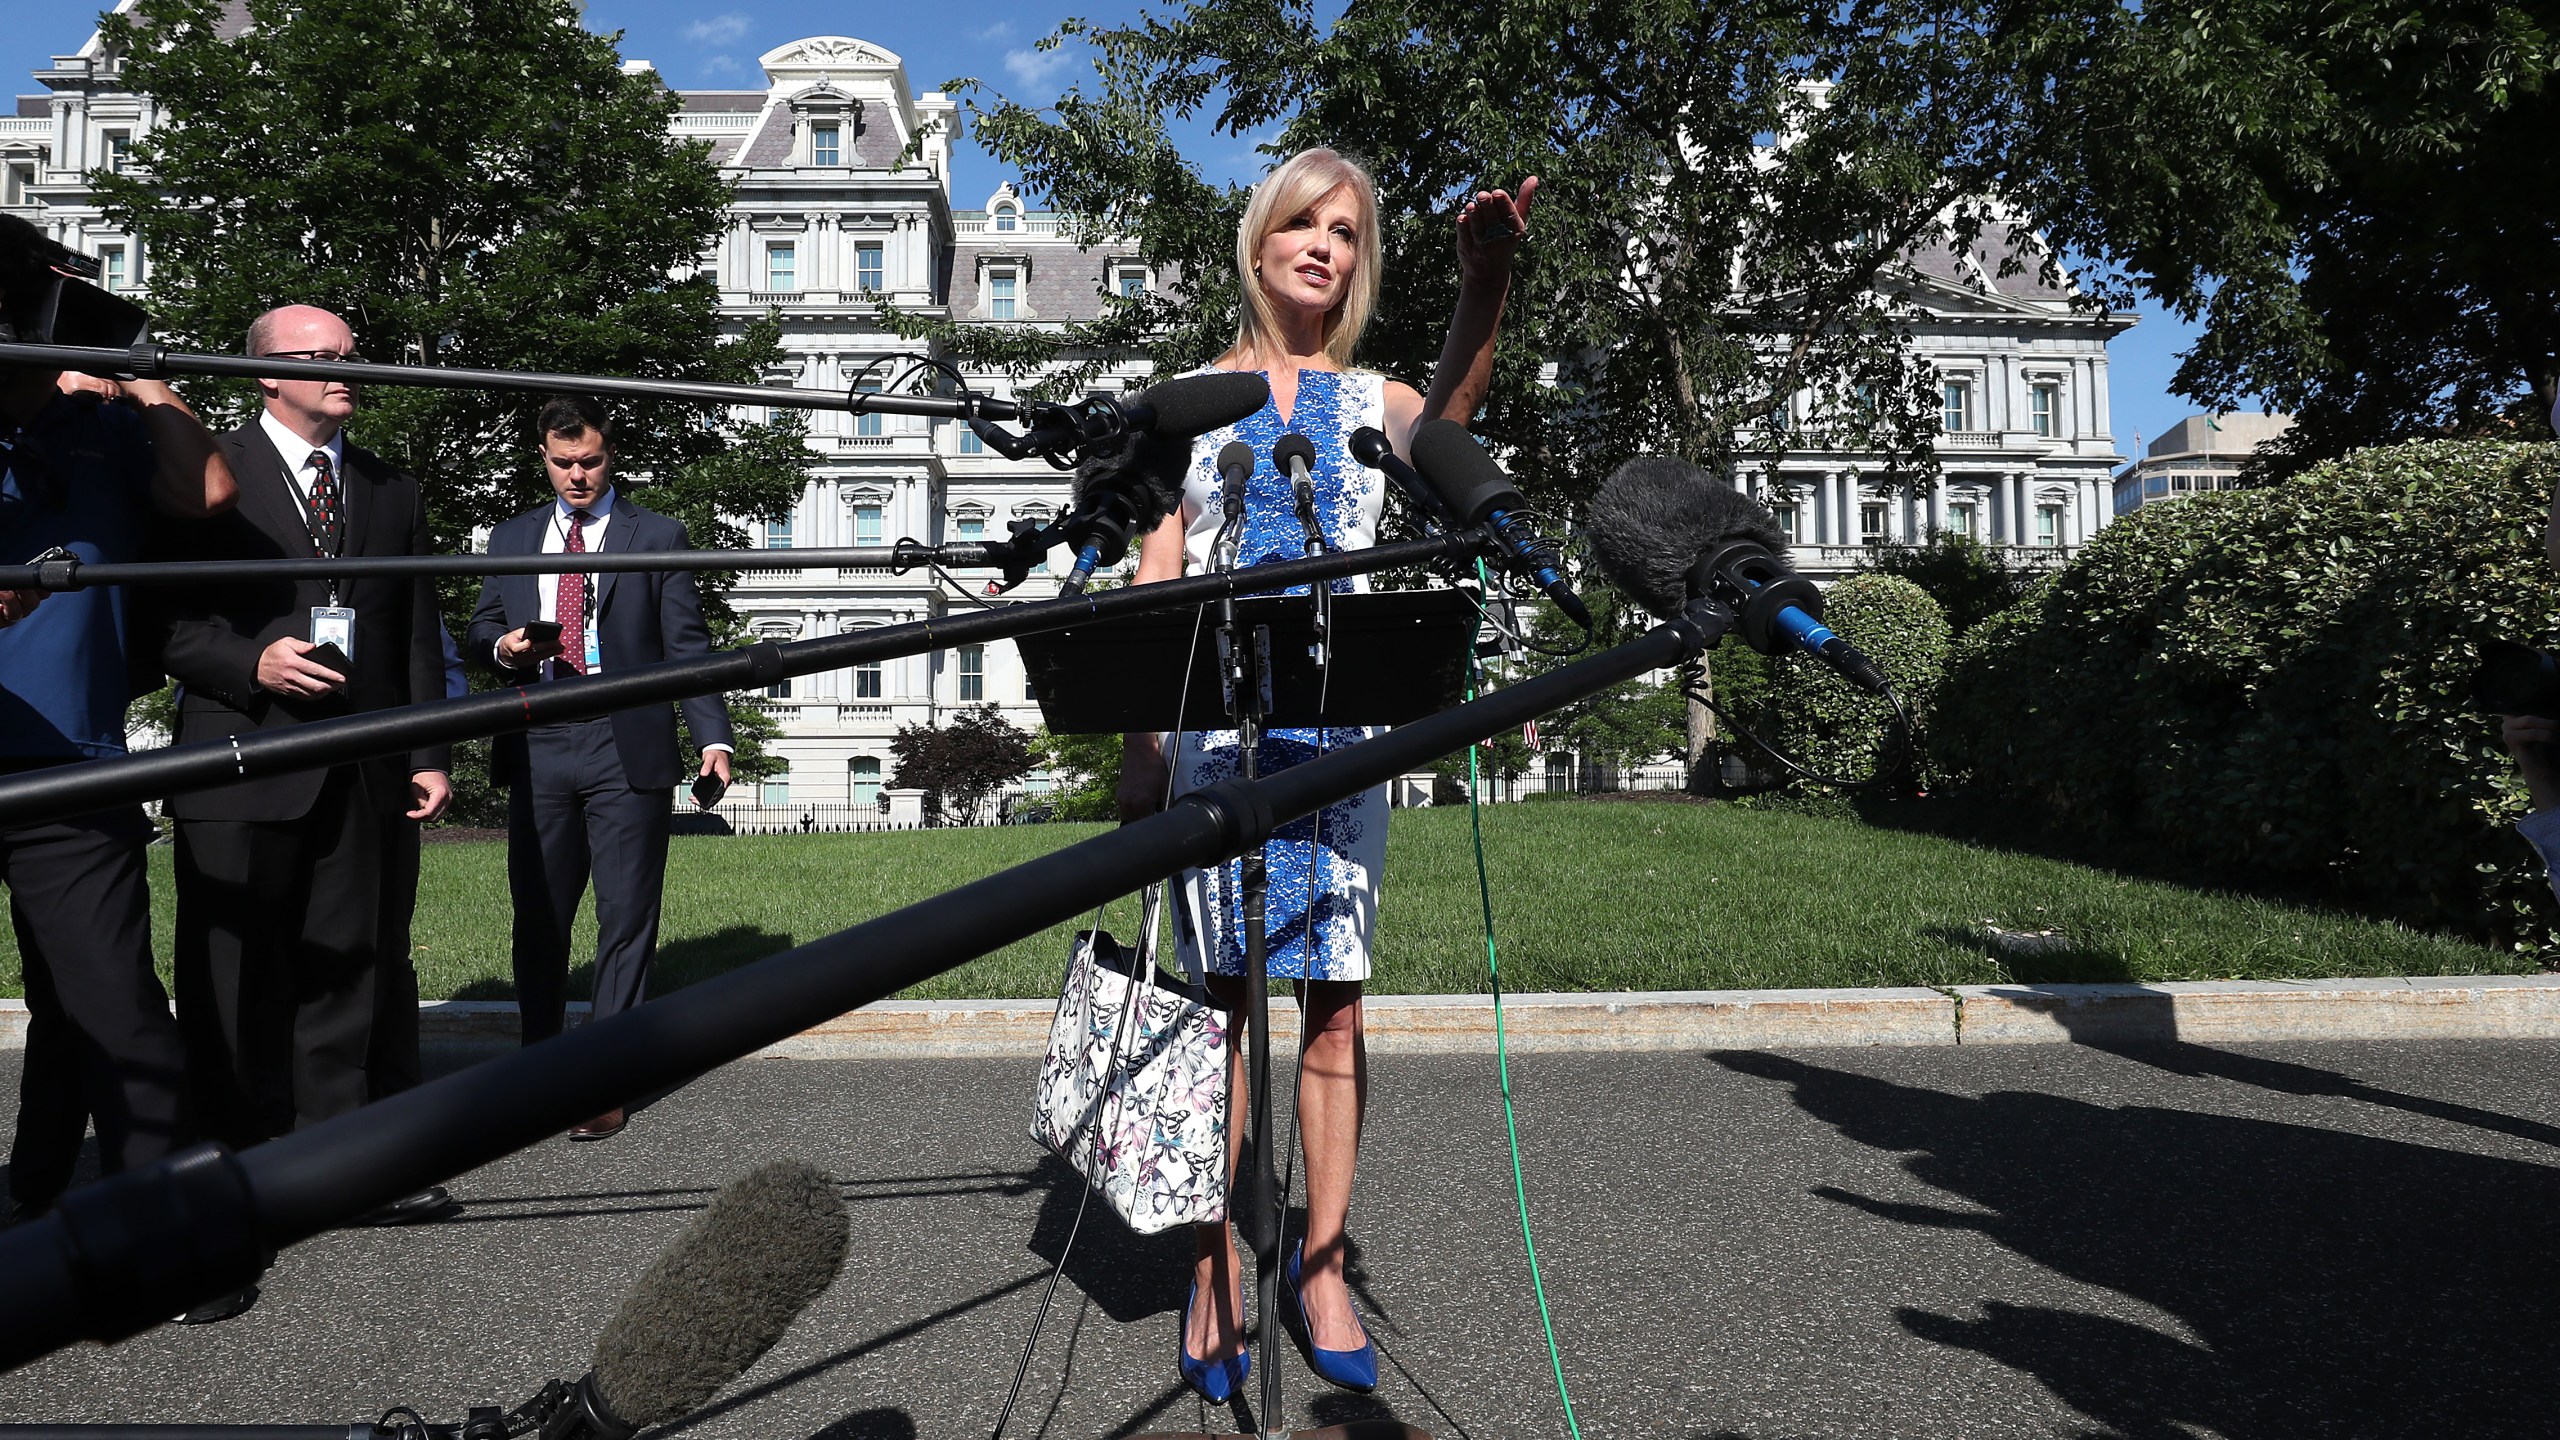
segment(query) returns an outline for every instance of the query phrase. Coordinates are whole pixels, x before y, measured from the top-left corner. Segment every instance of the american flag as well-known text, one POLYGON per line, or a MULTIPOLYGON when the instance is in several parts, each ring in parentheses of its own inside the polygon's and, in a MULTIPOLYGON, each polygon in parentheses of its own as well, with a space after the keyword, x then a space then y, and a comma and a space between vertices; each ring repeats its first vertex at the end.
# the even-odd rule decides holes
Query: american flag
POLYGON ((1531 751, 1541 753, 1536 722, 1534 718, 1524 725, 1522 733, 1523 742, 1531 751))

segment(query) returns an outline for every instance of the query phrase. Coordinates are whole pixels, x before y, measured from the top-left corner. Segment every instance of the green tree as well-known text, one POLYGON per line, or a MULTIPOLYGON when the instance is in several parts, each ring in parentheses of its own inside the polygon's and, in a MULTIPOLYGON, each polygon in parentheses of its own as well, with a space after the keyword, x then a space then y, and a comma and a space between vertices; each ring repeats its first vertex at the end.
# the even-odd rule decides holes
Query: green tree
MULTIPOLYGON (((981 142, 1092 233, 1131 234, 1182 283, 1108 317, 1109 339, 1159 334, 1165 364, 1196 363, 1228 343, 1236 299, 1231 240, 1244 192, 1205 184, 1166 135, 1164 116, 1206 114, 1224 135, 1277 134, 1273 154, 1324 143, 1360 155, 1379 177, 1389 284, 1367 342, 1367 363, 1418 383, 1428 374, 1457 292, 1448 216, 1461 194, 1536 172, 1547 182, 1506 320, 1509 330, 1481 430, 1511 445, 1535 494, 1568 505, 1639 448, 1663 451, 1718 469, 1789 446, 1838 444, 1881 455, 1892 472, 1926 469, 1939 419, 1928 372, 1911 358, 1904 310, 1877 297, 1878 275, 1921 246, 1974 244, 1992 229, 2011 119, 2040 80, 2015 71, 2010 38, 1987 8, 1886 0, 1846 7, 1702 6, 1691 0, 1515 0, 1494 12, 1459 0, 1369 0, 1340 13, 1309 0, 1195 0, 1168 15, 1117 28, 1072 21, 1048 43, 1081 42, 1096 55, 1092 79, 1052 103, 1013 103, 961 81, 981 142), (1783 406, 1802 392, 1816 396, 1810 419, 1781 431, 1783 406)), ((1995 267, 2047 263, 2031 252, 1989 254, 1995 267)))
POLYGON ((1056 773, 1058 786, 1051 818, 1063 821, 1109 821, 1118 818, 1116 794, 1121 774, 1123 740, 1119 734, 1055 734, 1044 726, 1035 731, 1030 742, 1035 763, 1056 773))
MULTIPOLYGON (((149 258, 157 336, 172 344, 237 354, 254 316, 278 303, 316 303, 345 317, 368 357, 399 363, 755 383, 778 352, 770 317, 724 345, 715 287, 699 266, 723 226, 727 190, 699 144, 670 145, 665 123, 676 101, 653 74, 623 74, 614 38, 589 34, 567 0, 499 6, 460 0, 350 0, 319 6, 248 0, 246 31, 222 40, 219 0, 148 0, 106 28, 132 87, 152 97, 160 118, 136 147, 139 172, 92 172, 109 216, 139 237, 149 258)), ((713 406, 617 401, 617 482, 642 504, 682 520, 698 547, 746 545, 739 519, 782 515, 799 495, 808 458, 799 414, 751 424, 713 406)), ((435 546, 462 552, 473 532, 549 496, 532 450, 536 396, 475 390, 373 387, 351 429, 353 438, 422 478, 435 546)), ((505 802, 485 785, 485 742, 458 757, 456 823, 492 823, 505 802)), ((256 398, 246 382, 189 386, 209 420, 246 418, 256 398)), ((716 644, 733 643, 732 571, 698 575, 716 644)), ((479 587, 465 578, 441 586, 448 626, 459 636, 479 587)))
MULTIPOLYGON (((344 0, 323 6, 247 0, 248 28, 231 40, 217 37, 221 0, 143 0, 132 18, 108 23, 130 85, 152 97, 160 118, 136 148, 139 173, 92 173, 110 216, 140 238, 149 256, 158 334, 171 342, 237 353, 251 318, 279 302, 315 303, 342 314, 371 358, 417 364, 753 382, 776 353, 771 323, 723 345, 715 286, 699 265, 724 223, 725 188, 701 144, 670 144, 665 125, 676 101, 653 74, 621 72, 615 39, 587 33, 569 0, 493 6, 464 0, 344 0)), ((699 546, 744 545, 738 518, 781 515, 798 495, 807 459, 799 417, 749 424, 717 408, 671 402, 618 402, 618 477, 642 503, 683 520, 699 546)), ((356 439, 423 478, 438 546, 461 550, 469 534, 548 494, 531 453, 534 397, 482 391, 375 387, 353 428, 356 439)), ((244 417, 253 393, 241 385, 202 388, 213 412, 244 417)), ((715 617, 730 576, 703 577, 715 617)))
POLYGON ((888 783, 893 788, 922 789, 927 822, 933 825, 972 819, 986 798, 1007 783, 1029 772, 1035 760, 1030 736, 1004 718, 992 704, 957 711, 942 728, 920 723, 903 724, 890 746, 897 766, 888 783))
POLYGON ((2548 4, 2210 0, 2167 6, 2076 0, 2021 19, 2018 56, 2045 83, 2027 96, 2015 188, 2058 243, 2114 263, 2113 291, 2139 286, 2204 329, 2174 378, 2179 392, 2220 409, 2259 399, 2297 416, 2279 472, 2368 445, 2454 433, 2518 434, 2538 439, 2560 350, 2560 208, 2560 153, 2548 141, 2560 122, 2554 11, 2548 4))

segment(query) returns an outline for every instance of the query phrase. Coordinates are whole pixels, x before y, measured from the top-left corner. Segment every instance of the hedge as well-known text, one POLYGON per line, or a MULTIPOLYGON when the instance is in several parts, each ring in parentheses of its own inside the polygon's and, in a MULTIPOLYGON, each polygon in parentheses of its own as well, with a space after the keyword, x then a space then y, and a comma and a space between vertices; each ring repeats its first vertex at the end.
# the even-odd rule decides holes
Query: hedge
POLYGON ((2429 442, 2359 452, 2264 490, 2209 493, 2143 508, 2105 528, 2052 582, 1957 643, 1937 710, 1935 763, 2027 798, 2058 822, 2101 835, 2135 838, 2238 878, 2324 892, 2394 919, 2491 938, 2535 954, 2552 939, 2553 899, 2535 855, 2508 826, 2525 807, 2492 718, 2471 712, 2467 696, 2481 641, 2498 636, 2549 645, 2560 626, 2560 590, 2542 553, 2541 530, 2560 470, 2560 445, 2429 442))
MULTIPOLYGON (((1859 573, 1843 578, 1824 591, 1824 623, 1872 658, 1893 682, 1915 729, 1915 754, 1924 754, 1929 717, 1950 650, 1950 628, 1938 603, 1912 581, 1880 573, 1859 573)), ((1862 779, 1873 773, 1891 737, 1891 707, 1842 680, 1823 663, 1792 653, 1771 662, 1762 736, 1814 771, 1847 779, 1862 779)), ((1897 759, 1897 745, 1885 760, 1897 759)))

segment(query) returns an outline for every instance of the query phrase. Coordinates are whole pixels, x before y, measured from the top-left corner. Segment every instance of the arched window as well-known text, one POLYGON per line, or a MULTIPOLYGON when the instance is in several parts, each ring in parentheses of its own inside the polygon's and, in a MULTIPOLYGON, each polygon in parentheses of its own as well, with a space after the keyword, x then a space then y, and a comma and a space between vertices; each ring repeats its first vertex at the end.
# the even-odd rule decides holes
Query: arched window
POLYGON ((1011 204, 1003 204, 996 207, 992 216, 994 231, 1002 233, 1011 233, 1019 230, 1019 211, 1011 204))

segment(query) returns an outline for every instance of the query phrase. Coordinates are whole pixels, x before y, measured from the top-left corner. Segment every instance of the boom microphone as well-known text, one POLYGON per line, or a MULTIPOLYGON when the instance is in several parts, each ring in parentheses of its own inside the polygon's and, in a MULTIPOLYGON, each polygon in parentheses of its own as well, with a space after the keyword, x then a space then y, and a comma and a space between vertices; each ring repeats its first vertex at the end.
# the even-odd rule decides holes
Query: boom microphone
POLYGON ((1269 400, 1268 379, 1256 373, 1214 372, 1166 380, 1115 403, 1125 430, 1188 439, 1237 423, 1261 409, 1269 400))
POLYGON ((1594 625, 1590 613, 1559 573, 1554 543, 1536 534, 1527 516, 1526 502, 1490 456, 1464 427, 1452 420, 1438 418, 1418 428, 1411 442, 1416 468, 1463 525, 1486 525, 1506 555, 1514 572, 1526 576, 1557 608, 1587 633, 1594 625))
POLYGON ((541 1440, 620 1440, 695 1412, 771 1347, 804 1308, 835 1280, 848 1246, 849 1218, 841 1194, 828 1176, 802 1161, 774 1161, 728 1183, 639 1279, 599 1337, 591 1371, 571 1387, 542 1425, 541 1440))
POLYGON ((1769 656, 1791 647, 1817 657, 1868 692, 1884 695, 1890 684, 1870 659, 1822 624, 1822 592, 1780 559, 1786 541, 1765 506, 1691 464, 1650 455, 1625 462, 1601 487, 1588 515, 1593 547, 1606 574, 1648 610, 1664 619, 1679 616, 1693 598, 1712 597, 1739 613, 1745 642, 1769 656))
POLYGON ((1355 459, 1365 466, 1379 471, 1429 521, 1445 532, 1459 528, 1441 496, 1401 457, 1396 455, 1387 436, 1376 427, 1361 426, 1349 435, 1348 446, 1355 459))
POLYGON ((1077 551, 1074 567, 1059 589, 1062 596, 1080 593, 1097 567, 1119 564, 1133 538, 1141 539, 1181 505, 1190 452, 1190 438, 1133 433, 1091 451, 1074 473, 1072 509, 1057 529, 1077 551))

